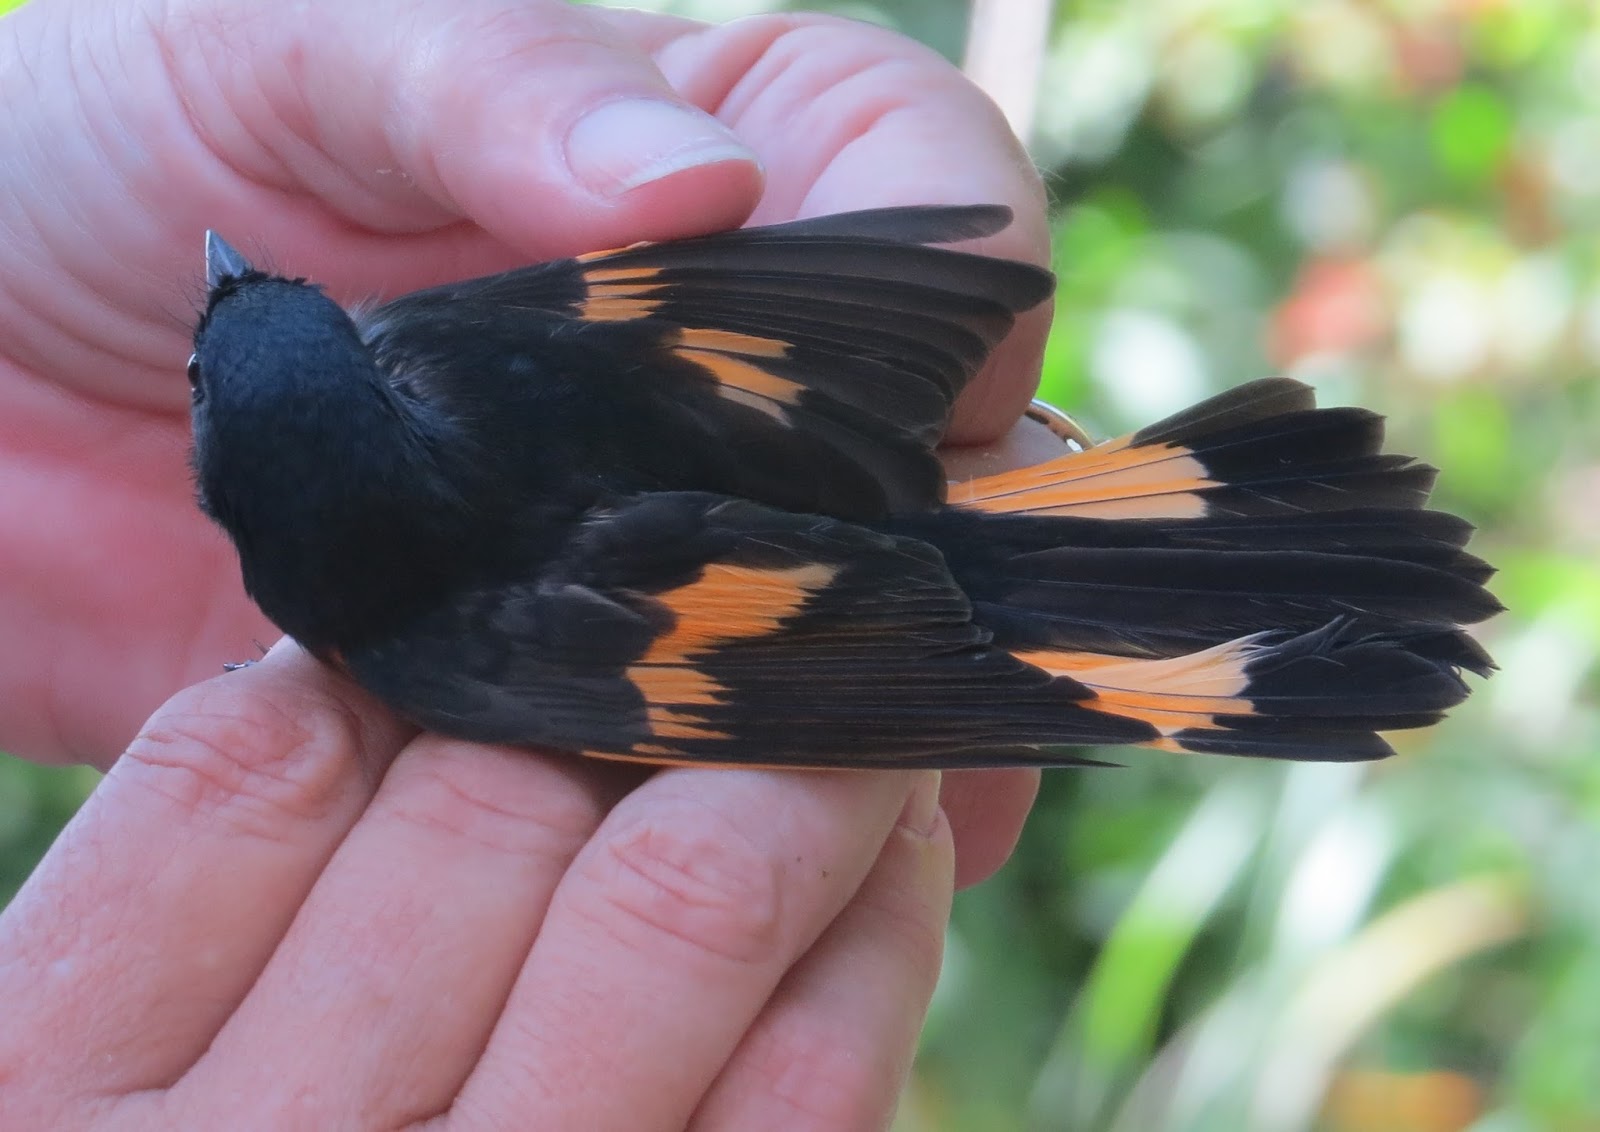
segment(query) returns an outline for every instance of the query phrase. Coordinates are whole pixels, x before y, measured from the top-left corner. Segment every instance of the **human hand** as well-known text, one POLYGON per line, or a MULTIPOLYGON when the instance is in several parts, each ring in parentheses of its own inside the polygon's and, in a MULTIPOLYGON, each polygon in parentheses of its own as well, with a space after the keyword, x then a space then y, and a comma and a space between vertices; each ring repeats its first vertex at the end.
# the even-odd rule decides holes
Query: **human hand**
MULTIPOLYGON (((892 203, 1002 202, 1016 210, 1016 224, 985 244, 994 253, 1043 262, 1048 250, 1042 190, 1032 166, 989 101, 934 53, 883 30, 816 16, 767 16, 713 28, 673 18, 573 7, 551 0, 377 0, 361 5, 311 5, 289 20, 278 8, 234 0, 100 4, 82 0, 37 0, 6 19, 10 52, 27 66, 0 67, 0 98, 15 114, 0 208, 0 262, 17 266, 0 287, 0 635, 30 644, 0 656, 0 745, 34 758, 108 763, 153 704, 275 635, 243 595, 231 549, 195 510, 186 464, 188 391, 182 375, 204 227, 214 227, 349 301, 617 243, 892 203)), ((1033 771, 950 774, 945 795, 966 883, 985 876, 1007 856, 1037 783, 1033 771)), ((1029 314, 958 408, 952 440, 989 442, 1010 427, 1034 382, 1047 315, 1029 314)))
POLYGON ((937 974, 954 868, 949 828, 937 807, 937 774, 669 769, 647 779, 615 764, 541 756, 405 732, 381 706, 286 641, 259 664, 184 691, 147 724, 0 919, 0 1115, 7 1132, 92 1128, 118 1132, 198 1128, 711 1130, 887 1128, 937 974))

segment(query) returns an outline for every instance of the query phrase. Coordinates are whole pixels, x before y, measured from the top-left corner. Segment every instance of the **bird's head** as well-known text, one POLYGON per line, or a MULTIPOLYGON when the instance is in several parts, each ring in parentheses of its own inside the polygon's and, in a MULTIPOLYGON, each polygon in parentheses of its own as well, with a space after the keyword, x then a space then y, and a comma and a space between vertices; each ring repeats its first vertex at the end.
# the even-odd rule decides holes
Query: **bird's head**
POLYGON ((213 232, 206 238, 207 302, 194 333, 194 353, 188 369, 192 389, 193 463, 201 508, 224 528, 238 549, 248 589, 271 618, 304 642, 314 642, 320 630, 361 615, 359 596, 371 589, 374 601, 393 599, 364 580, 379 574, 379 566, 434 527, 444 530, 438 500, 448 497, 431 476, 434 466, 412 411, 401 404, 351 317, 316 285, 259 270, 213 232))
POLYGON ((227 429, 241 413, 251 418, 250 424, 289 424, 284 418, 312 420, 338 408, 354 395, 366 400, 382 390, 376 365, 350 316, 318 287, 301 279, 283 278, 257 269, 213 231, 206 234, 207 302, 194 334, 194 353, 188 367, 197 443, 204 445, 213 429, 227 429))
POLYGON ((217 518, 215 506, 242 487, 241 478, 264 476, 279 490, 294 490, 309 469, 323 482, 354 458, 351 441, 394 418, 393 396, 351 317, 316 285, 258 270, 215 232, 208 232, 205 243, 207 302, 194 333, 194 352, 188 365, 195 464, 202 502, 217 518))

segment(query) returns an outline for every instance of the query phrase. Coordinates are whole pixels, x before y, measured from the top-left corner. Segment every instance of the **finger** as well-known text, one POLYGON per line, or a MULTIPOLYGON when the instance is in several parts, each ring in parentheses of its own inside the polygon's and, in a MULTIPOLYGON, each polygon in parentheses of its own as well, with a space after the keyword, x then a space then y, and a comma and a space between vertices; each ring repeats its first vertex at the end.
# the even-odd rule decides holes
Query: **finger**
POLYGON ((0 920, 0 1002, 5 1002, 6 1024, 0 1027, 0 1065, 23 1063, 58 1096, 123 1093, 170 1083, 202 1053, 268 961, 321 869, 369 799, 383 768, 407 735, 375 702, 286 642, 256 666, 196 686, 175 697, 153 717, 56 843, 0 920), (32 1048, 42 1033, 53 1040, 32 1048))
POLYGON ((953 850, 948 827, 938 808, 938 775, 924 775, 862 888, 807 955, 790 971, 703 1102, 690 1126, 693 1132, 741 1132, 748 1129, 783 1129, 787 1132, 871 1132, 889 1127, 938 976, 952 892, 953 850))
POLYGON ((538 1127, 627 1132, 679 1131, 788 968, 805 952, 858 888, 901 809, 910 782, 905 774, 671 770, 649 781, 615 809, 562 882, 499 1026, 453 1108, 452 1119, 464 1128, 538 1127))
MULTIPOLYGON (((293 253, 316 253, 325 236, 349 237, 349 223, 380 232, 412 233, 466 218, 528 258, 738 225, 760 191, 760 168, 752 152, 713 116, 681 99, 647 56, 582 7, 552 0, 394 0, 379 6, 313 5, 292 21, 240 0, 234 4, 189 6, 168 32, 183 87, 218 94, 197 104, 198 123, 213 148, 254 181, 303 192, 335 215, 287 217, 275 232, 252 232, 293 253)), ((233 208, 248 234, 252 213, 240 203, 233 208)))
POLYGON ((482 746, 428 735, 414 741, 400 756, 366 813, 342 844, 268 966, 200 1062, 173 1091, 168 1105, 186 1127, 228 1127, 232 1098, 249 1097, 256 1119, 280 1127, 393 1128, 444 1112, 483 1048, 540 925, 557 882, 623 788, 620 768, 508 748, 482 746))
POLYGON ((947 771, 941 797, 957 848, 956 887, 966 888, 988 879, 1009 860, 1038 793, 1041 776, 1037 769, 947 771))
MULTIPOLYGON (((754 224, 884 205, 942 203, 1000 203, 1013 208, 1014 224, 979 245, 986 253, 1048 265, 1050 241, 1043 184, 1031 160, 993 103, 951 64, 921 44, 882 29, 827 16, 771 15, 706 29, 644 13, 609 13, 612 23, 651 50, 665 77, 689 98, 716 111, 760 155, 768 174, 766 193, 751 219, 754 224)), ((949 436, 955 444, 983 443, 1000 436, 1015 422, 1035 388, 1050 315, 1046 307, 1025 314, 957 405, 949 436)))
POLYGON ((985 445, 943 446, 937 452, 949 482, 957 483, 1043 463, 1066 454, 1069 450, 1062 440, 1045 425, 1032 419, 1025 417, 1016 422, 1002 435, 985 445))

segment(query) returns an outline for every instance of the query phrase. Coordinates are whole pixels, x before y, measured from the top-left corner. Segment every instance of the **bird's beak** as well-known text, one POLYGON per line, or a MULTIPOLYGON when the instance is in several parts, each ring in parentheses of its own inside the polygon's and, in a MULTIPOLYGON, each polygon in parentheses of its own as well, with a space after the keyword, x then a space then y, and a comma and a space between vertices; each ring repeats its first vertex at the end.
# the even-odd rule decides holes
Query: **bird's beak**
POLYGON ((208 230, 205 236, 206 280, 208 288, 216 288, 227 278, 236 278, 246 274, 252 270, 248 261, 214 231, 208 230))

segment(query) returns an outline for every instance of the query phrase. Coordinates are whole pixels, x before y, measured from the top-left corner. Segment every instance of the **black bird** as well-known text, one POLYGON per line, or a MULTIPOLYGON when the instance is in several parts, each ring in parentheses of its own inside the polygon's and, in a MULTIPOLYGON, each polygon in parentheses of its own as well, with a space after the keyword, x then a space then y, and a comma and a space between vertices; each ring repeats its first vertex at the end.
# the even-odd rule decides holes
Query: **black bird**
POLYGON ((933 453, 956 397, 1015 319, 1049 295, 1053 277, 1033 266, 931 246, 992 234, 1010 223, 1004 207, 888 208, 586 255, 417 292, 353 316, 311 284, 258 271, 213 233, 206 238, 209 293, 189 367, 199 502, 236 543, 248 592, 275 624, 418 724, 455 736, 654 762, 866 767, 1056 765, 1087 761, 1072 748, 1113 744, 1299 759, 1367 759, 1390 753, 1378 731, 1429 725, 1468 694, 1459 670, 1485 674, 1493 664, 1463 629, 1498 610, 1461 519, 1424 508, 1436 471, 1405 456, 1381 454, 1382 418, 1358 408, 1316 409, 1309 389, 1285 379, 1249 383, 1130 436, 1027 469, 948 486, 933 453))

